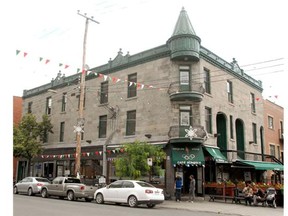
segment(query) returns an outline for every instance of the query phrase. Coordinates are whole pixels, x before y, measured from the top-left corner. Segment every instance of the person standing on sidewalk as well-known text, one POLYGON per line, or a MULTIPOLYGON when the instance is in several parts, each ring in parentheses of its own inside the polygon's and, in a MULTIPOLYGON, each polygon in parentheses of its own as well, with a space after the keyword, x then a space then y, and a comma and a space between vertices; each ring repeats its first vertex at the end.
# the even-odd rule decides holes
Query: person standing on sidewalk
POLYGON ((193 175, 190 175, 189 177, 190 181, 189 190, 189 198, 188 202, 192 202, 192 204, 195 198, 195 187, 196 183, 195 179, 193 175))
POLYGON ((177 176, 175 182, 175 187, 174 185, 175 191, 176 202, 180 202, 181 200, 181 194, 182 184, 182 180, 180 176, 177 176))

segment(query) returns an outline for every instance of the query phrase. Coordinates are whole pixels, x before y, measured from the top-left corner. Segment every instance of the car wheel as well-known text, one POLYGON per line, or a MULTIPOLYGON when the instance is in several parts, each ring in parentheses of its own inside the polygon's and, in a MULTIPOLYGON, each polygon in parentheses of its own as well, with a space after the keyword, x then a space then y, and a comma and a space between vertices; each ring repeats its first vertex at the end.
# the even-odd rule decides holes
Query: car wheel
POLYGON ((41 195, 43 198, 47 198, 48 196, 48 194, 47 189, 44 188, 43 190, 42 188, 41 195))
POLYGON ((131 195, 128 199, 128 203, 130 207, 137 207, 138 203, 136 202, 138 202, 136 197, 133 195, 131 195))
POLYGON ((14 194, 18 194, 18 188, 15 186, 13 189, 14 194))
POLYGON ((33 192, 32 188, 29 188, 27 193, 28 195, 29 196, 33 196, 33 192))
POLYGON ((97 204, 103 204, 104 203, 104 199, 102 194, 100 193, 99 192, 96 196, 96 200, 95 198, 97 204))
POLYGON ((148 209, 149 208, 151 208, 155 207, 155 204, 147 204, 148 209))
POLYGON ((72 191, 68 191, 67 195, 67 199, 70 201, 73 201, 75 199, 74 194, 74 192, 72 191))

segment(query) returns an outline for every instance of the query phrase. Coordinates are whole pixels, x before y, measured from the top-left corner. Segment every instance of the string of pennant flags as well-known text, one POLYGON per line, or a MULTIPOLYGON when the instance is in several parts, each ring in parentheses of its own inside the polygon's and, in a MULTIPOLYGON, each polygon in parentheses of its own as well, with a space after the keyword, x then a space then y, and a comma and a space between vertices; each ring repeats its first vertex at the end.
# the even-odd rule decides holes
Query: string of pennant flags
MULTIPOLYGON (((47 159, 48 158, 57 158, 61 159, 68 158, 76 158, 77 154, 78 153, 75 153, 71 154, 55 154, 43 155, 43 154, 36 156, 39 158, 47 159)), ((100 155, 100 157, 103 153, 103 151, 96 151, 94 152, 82 152, 81 154, 83 157, 96 156, 100 155)), ((107 150, 106 151, 108 155, 120 153, 124 153, 125 151, 125 149, 123 148, 119 148, 121 149, 107 150)))
MULTIPOLYGON (((115 84, 119 82, 129 82, 129 87, 131 87, 133 85, 137 87, 137 89, 144 89, 144 87, 151 89, 164 90, 166 89, 162 88, 155 87, 152 85, 143 84, 129 81, 125 79, 126 80, 122 80, 116 77, 113 77, 96 72, 92 72, 97 76, 99 76, 99 78, 103 78, 105 82, 106 81, 109 79, 113 83, 115 84)), ((23 53, 23 58, 27 57, 28 53, 27 52, 23 52, 20 50, 16 50, 16 54, 17 56, 21 56, 20 53, 23 53)), ((46 64, 50 63, 52 61, 49 59, 44 59, 43 57, 39 57, 39 61, 42 62, 44 62, 46 64)), ((64 67, 64 69, 66 69, 70 67, 70 65, 61 63, 58 63, 59 68, 60 67, 64 67)), ((278 99, 278 95, 273 95, 267 96, 271 99, 272 98, 278 99)), ((86 73, 87 71, 88 70, 82 69, 82 73, 86 73)), ((79 73, 81 69, 79 68, 77 68, 77 73, 79 73)), ((257 97, 256 100, 256 101, 260 101, 261 98, 257 97)))
MULTIPOLYGON (((92 72, 97 76, 99 76, 99 78, 103 78, 104 80, 105 81, 109 79, 111 81, 115 84, 115 83, 122 82, 129 82, 129 87, 133 86, 133 85, 137 87, 137 89, 143 89, 144 87, 149 88, 151 88, 161 90, 166 90, 163 88, 157 88, 152 85, 143 84, 129 81, 125 79, 126 80, 122 80, 116 77, 113 77, 96 72, 92 72)), ((39 61, 42 62, 44 62, 46 64, 51 63, 51 60, 49 59, 44 59, 43 57, 39 57, 39 61)), ((16 55, 21 56, 20 53, 24 53, 23 54, 24 59, 28 54, 27 52, 23 52, 19 50, 16 50, 16 55)), ((64 67, 64 69, 67 69, 71 65, 60 63, 57 65, 60 67, 64 67)), ((82 73, 86 73, 87 71, 88 70, 82 69, 82 73)), ((77 68, 77 73, 79 73, 81 69, 79 68, 77 68)))

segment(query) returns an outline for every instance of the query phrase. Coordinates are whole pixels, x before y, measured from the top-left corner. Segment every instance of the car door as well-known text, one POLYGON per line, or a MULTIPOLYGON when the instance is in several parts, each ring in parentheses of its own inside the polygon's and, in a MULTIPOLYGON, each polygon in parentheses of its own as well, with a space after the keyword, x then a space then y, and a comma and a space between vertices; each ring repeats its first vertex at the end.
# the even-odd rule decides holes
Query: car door
POLYGON ((61 179, 60 177, 56 177, 52 182, 52 184, 47 186, 49 188, 48 193, 51 195, 57 195, 55 196, 59 195, 59 183, 61 179))
POLYGON ((18 188, 18 192, 24 192, 25 186, 26 182, 27 184, 28 177, 27 177, 23 179, 22 179, 17 186, 18 188))
POLYGON ((127 203, 128 198, 130 195, 131 194, 136 194, 134 193, 135 187, 133 183, 134 182, 128 181, 123 181, 122 187, 119 189, 118 193, 119 201, 123 203, 127 203))
POLYGON ((119 202, 119 197, 118 193, 120 188, 121 190, 122 185, 122 181, 118 181, 111 183, 109 186, 104 189, 105 193, 104 191, 104 200, 107 201, 115 202, 119 202))
POLYGON ((27 177, 27 178, 23 185, 23 192, 27 192, 29 187, 30 187, 33 181, 34 180, 30 177, 27 177))

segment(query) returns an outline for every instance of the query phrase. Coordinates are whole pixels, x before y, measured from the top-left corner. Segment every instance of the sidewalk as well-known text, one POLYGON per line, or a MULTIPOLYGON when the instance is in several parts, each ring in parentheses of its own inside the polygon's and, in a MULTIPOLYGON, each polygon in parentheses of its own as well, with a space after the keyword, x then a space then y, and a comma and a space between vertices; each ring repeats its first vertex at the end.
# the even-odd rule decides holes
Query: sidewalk
POLYGON ((189 210, 199 212, 197 211, 208 212, 213 212, 219 214, 225 214, 245 216, 284 216, 284 207, 277 207, 276 209, 271 207, 262 207, 261 205, 257 206, 247 206, 244 204, 237 204, 233 203, 229 199, 225 204, 225 200, 218 200, 214 202, 209 202, 209 197, 205 197, 205 201, 203 197, 196 197, 194 203, 187 202, 187 197, 182 197, 182 201, 177 203, 174 199, 172 200, 165 200, 163 204, 157 206, 165 208, 182 209, 189 210))

